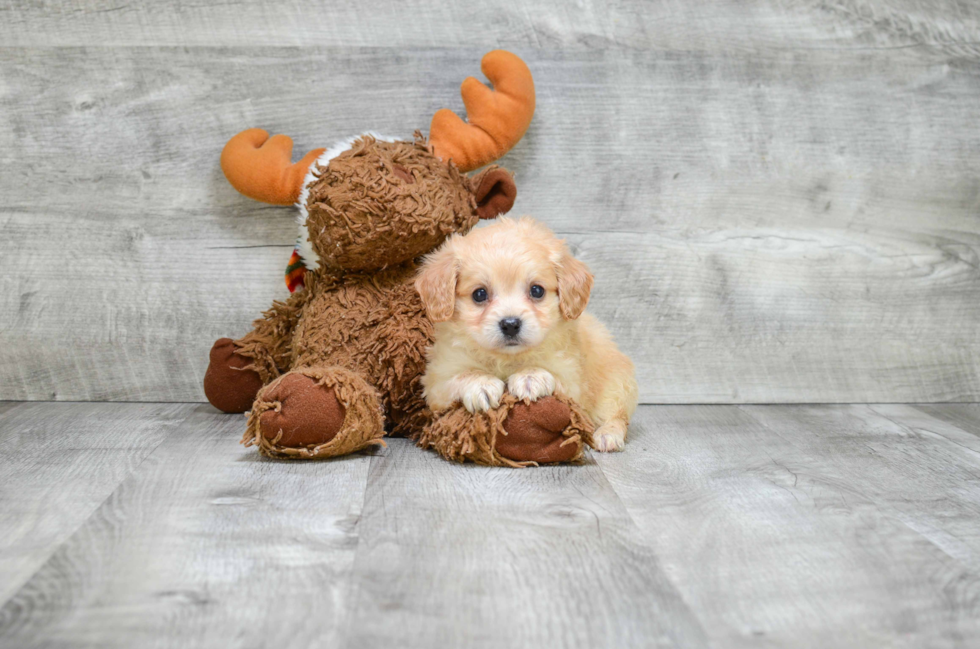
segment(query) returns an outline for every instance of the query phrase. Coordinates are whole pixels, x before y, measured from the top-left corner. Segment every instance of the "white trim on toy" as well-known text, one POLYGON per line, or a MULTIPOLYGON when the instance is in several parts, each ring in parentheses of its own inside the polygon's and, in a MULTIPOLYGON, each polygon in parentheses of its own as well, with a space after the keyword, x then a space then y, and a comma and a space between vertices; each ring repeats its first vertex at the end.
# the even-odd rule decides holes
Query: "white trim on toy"
POLYGON ((327 149, 310 167, 304 179, 301 191, 296 204, 299 209, 297 217, 298 231, 297 249, 309 271, 318 268, 320 260, 309 241, 306 223, 309 215, 305 205, 309 195, 309 186, 315 179, 314 173, 317 165, 326 166, 331 160, 350 148, 355 141, 364 135, 369 135, 380 141, 395 142, 397 138, 385 136, 370 131, 360 135, 356 135, 342 140, 327 149))

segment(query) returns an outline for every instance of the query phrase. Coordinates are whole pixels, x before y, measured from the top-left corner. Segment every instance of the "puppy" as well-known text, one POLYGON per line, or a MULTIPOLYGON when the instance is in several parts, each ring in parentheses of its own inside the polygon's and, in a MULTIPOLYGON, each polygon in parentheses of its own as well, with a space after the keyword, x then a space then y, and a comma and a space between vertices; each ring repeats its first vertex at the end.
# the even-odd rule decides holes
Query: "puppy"
POLYGON ((548 228, 525 216, 519 220, 505 218, 465 236, 455 235, 426 258, 415 284, 435 329, 435 342, 428 352, 428 365, 422 380, 426 401, 433 410, 443 410, 460 401, 471 413, 496 408, 505 390, 521 399, 533 400, 556 393, 572 398, 584 408, 597 426, 593 447, 600 451, 620 451, 625 443, 628 423, 637 405, 638 390, 632 362, 618 350, 606 328, 585 311, 594 279, 586 265, 571 256, 566 246, 548 228))

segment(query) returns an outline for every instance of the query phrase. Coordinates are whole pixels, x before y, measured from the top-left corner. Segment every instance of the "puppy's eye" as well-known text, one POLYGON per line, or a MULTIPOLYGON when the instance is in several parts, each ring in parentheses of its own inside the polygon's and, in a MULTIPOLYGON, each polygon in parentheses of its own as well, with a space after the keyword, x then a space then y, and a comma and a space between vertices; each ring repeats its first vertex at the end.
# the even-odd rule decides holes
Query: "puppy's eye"
POLYGON ((545 294, 545 290, 542 286, 535 284, 530 287, 530 296, 535 299, 541 299, 545 294))
POLYGON ((472 298, 474 302, 479 303, 485 302, 488 298, 488 294, 485 288, 477 288, 472 294, 472 298))

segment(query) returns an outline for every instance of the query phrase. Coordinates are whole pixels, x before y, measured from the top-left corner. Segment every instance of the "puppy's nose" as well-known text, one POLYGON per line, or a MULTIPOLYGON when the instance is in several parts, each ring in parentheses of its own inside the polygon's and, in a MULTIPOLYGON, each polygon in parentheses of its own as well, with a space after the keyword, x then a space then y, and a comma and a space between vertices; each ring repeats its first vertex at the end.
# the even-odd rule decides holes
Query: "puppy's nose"
POLYGON ((520 331, 522 324, 521 319, 516 317, 509 317, 499 320, 499 326, 504 335, 509 338, 516 337, 520 331))

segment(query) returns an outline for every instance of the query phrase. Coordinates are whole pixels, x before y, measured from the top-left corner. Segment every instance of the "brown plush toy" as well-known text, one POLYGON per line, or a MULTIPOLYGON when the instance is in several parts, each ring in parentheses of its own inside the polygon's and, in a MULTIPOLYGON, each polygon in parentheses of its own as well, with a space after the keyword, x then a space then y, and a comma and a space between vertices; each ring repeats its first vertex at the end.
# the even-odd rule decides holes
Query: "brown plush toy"
POLYGON ((463 174, 500 158, 524 135, 533 114, 535 99, 532 77, 522 59, 500 49, 484 56, 481 69, 495 86, 493 92, 471 76, 461 86, 469 124, 444 108, 433 116, 428 144, 417 132, 414 141, 387 140, 371 134, 351 139, 328 150, 312 150, 299 163, 291 164, 292 140, 254 128, 232 137, 222 153, 221 165, 230 183, 244 195, 271 204, 299 205, 300 240, 286 275, 293 294, 286 302, 276 302, 240 340, 220 339, 213 345, 203 387, 209 401, 223 412, 250 412, 243 442, 270 456, 290 458, 330 457, 350 453, 380 442, 385 433, 410 436, 448 458, 500 465, 577 460, 590 430, 576 406, 552 397, 525 404, 507 398, 498 410, 473 416, 460 407, 434 418, 425 407, 420 380, 433 330, 413 284, 418 258, 440 245, 449 234, 469 231, 480 218, 493 218, 511 209, 517 189, 508 171, 492 166, 470 178, 463 174))

